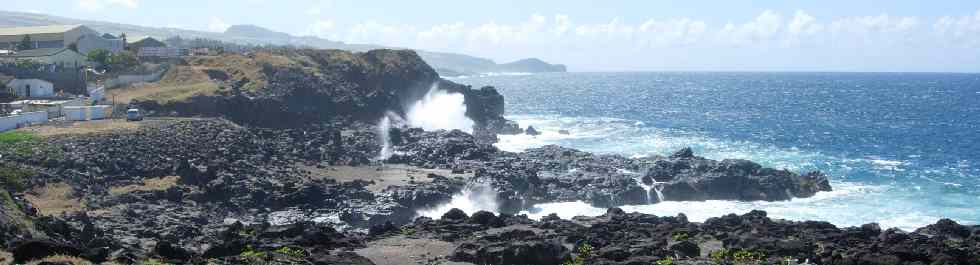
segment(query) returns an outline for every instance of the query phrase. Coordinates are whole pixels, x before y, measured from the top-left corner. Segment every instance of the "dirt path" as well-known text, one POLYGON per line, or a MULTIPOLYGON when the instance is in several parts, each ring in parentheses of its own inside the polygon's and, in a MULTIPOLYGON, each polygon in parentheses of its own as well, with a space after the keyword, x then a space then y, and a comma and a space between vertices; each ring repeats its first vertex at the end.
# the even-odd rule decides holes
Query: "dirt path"
POLYGON ((397 236, 369 242, 367 248, 360 249, 355 252, 369 259, 377 265, 392 265, 415 264, 438 265, 474 265, 471 263, 458 262, 448 261, 446 257, 450 255, 457 246, 453 243, 446 242, 433 239, 412 238, 405 236, 397 236))
POLYGON ((450 170, 438 169, 425 169, 402 164, 389 164, 382 166, 336 166, 324 168, 318 168, 314 166, 297 165, 299 168, 310 171, 313 177, 333 179, 341 183, 357 180, 372 181, 375 183, 367 187, 371 192, 379 192, 390 186, 410 184, 414 182, 424 183, 433 181, 427 177, 429 173, 452 178, 460 178, 467 179, 472 177, 472 173, 454 174, 450 170))

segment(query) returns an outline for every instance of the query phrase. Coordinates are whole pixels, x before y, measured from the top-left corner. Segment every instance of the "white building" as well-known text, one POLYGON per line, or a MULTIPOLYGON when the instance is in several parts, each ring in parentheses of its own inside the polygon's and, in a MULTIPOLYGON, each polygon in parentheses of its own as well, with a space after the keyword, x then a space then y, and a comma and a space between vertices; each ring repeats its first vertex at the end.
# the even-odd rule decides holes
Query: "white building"
POLYGON ((12 90, 13 94, 19 97, 26 98, 39 98, 54 97, 55 95, 52 83, 44 80, 36 79, 14 79, 9 82, 6 85, 8 89, 12 90))
POLYGON ((77 45, 79 53, 86 54, 93 49, 104 49, 114 53, 122 51, 124 47, 124 43, 122 39, 109 39, 103 38, 101 34, 85 26, 79 25, 50 25, 48 26, 4 28, 0 28, 0 49, 15 50, 23 40, 25 36, 29 36, 31 43, 30 49, 49 48, 67 48, 72 44, 77 45))
POLYGON ((8 54, 0 54, 0 62, 13 62, 25 60, 34 61, 46 65, 56 65, 60 67, 75 68, 91 65, 86 56, 72 50, 65 48, 40 48, 37 49, 18 51, 8 54))

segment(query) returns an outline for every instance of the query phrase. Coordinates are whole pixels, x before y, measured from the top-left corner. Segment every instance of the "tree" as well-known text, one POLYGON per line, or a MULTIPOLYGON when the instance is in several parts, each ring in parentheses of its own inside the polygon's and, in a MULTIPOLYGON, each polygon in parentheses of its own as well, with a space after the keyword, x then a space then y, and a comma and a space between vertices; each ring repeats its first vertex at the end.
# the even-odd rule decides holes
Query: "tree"
POLYGON ((33 43, 29 35, 25 35, 21 42, 17 45, 17 49, 20 50, 28 50, 33 49, 33 43))
POLYGON ((94 62, 101 66, 108 66, 111 62, 111 56, 110 52, 104 49, 95 49, 88 52, 87 57, 88 61, 94 62))
POLYGON ((133 52, 129 51, 121 51, 112 55, 111 60, 111 67, 116 71, 133 68, 139 65, 139 61, 137 57, 133 52))

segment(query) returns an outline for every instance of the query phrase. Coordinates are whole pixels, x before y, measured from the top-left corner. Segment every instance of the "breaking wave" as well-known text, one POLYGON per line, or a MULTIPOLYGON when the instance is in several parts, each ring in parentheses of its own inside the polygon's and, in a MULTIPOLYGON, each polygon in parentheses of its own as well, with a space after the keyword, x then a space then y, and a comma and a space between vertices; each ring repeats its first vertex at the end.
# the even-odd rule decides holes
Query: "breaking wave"
POLYGON ((462 94, 452 93, 439 89, 437 82, 429 90, 421 99, 410 106, 406 112, 407 116, 407 121, 410 126, 422 128, 426 130, 459 130, 472 133, 474 122, 465 115, 467 109, 464 103, 464 97, 462 94))

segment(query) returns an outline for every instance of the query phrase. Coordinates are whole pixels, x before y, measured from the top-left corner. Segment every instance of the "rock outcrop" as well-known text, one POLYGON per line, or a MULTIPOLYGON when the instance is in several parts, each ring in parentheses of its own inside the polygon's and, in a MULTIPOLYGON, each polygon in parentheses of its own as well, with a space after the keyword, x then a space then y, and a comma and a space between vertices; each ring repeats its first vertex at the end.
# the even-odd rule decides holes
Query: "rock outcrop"
POLYGON ((421 98, 433 87, 453 93, 463 94, 467 109, 466 116, 475 121, 476 131, 490 135, 498 133, 515 133, 516 124, 503 118, 504 110, 504 99, 493 87, 476 89, 444 80, 412 50, 376 50, 360 53, 338 50, 291 50, 274 53, 267 52, 249 57, 231 56, 215 59, 219 61, 189 62, 193 67, 197 64, 210 66, 216 64, 224 66, 208 70, 209 75, 226 77, 214 80, 223 88, 213 95, 198 95, 185 99, 162 102, 154 101, 137 101, 133 104, 156 115, 205 116, 224 117, 241 124, 264 127, 283 128, 299 128, 315 124, 338 121, 375 123, 390 111, 404 115, 408 107, 421 98), (248 64, 254 67, 235 67, 241 64, 248 64), (239 74, 246 71, 253 71, 248 74, 239 74))

